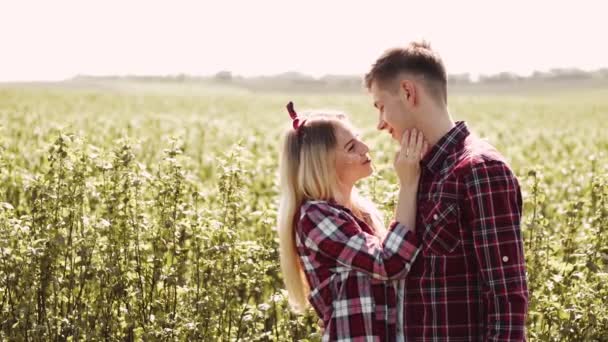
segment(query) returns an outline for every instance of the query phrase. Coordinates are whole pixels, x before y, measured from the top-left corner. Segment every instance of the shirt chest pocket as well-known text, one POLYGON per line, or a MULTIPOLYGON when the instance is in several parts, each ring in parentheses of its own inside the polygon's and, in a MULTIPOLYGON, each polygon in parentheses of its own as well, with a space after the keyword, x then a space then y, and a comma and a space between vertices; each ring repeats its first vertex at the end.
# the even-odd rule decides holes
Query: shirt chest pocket
POLYGON ((424 230, 422 237, 425 253, 435 255, 446 255, 454 252, 461 242, 458 229, 458 215, 456 203, 452 202, 430 202, 422 217, 423 228, 424 230))

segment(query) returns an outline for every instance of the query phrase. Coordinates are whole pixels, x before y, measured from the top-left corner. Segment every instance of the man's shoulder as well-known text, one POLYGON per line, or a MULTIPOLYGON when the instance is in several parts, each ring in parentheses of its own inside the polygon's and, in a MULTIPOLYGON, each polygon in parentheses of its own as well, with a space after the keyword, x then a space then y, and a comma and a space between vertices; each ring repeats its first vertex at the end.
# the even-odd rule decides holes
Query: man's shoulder
POLYGON ((467 178, 470 175, 477 170, 489 167, 498 167, 506 169, 510 171, 510 167, 508 162, 504 156, 487 140, 470 134, 465 140, 461 150, 459 152, 456 157, 455 166, 455 172, 461 177, 467 178))

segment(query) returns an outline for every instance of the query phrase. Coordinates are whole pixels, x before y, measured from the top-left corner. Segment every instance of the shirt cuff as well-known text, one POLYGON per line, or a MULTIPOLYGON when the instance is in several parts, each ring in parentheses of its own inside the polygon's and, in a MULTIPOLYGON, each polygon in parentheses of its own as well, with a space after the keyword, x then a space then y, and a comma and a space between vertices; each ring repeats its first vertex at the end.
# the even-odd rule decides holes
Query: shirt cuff
POLYGON ((408 260, 413 260, 419 251, 420 243, 414 231, 412 231, 404 225, 397 221, 393 221, 390 225, 389 235, 394 234, 400 237, 401 243, 399 243, 396 251, 395 252, 405 259, 408 260))

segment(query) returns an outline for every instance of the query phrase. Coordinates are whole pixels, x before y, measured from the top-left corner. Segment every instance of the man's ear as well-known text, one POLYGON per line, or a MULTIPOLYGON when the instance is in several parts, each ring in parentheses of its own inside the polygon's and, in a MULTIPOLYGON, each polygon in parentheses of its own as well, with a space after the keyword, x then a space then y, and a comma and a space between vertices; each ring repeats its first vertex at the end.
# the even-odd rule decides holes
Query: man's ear
POLYGON ((418 102, 418 94, 417 89, 415 83, 410 80, 406 79, 404 79, 400 81, 400 88, 403 98, 404 102, 410 106, 416 106, 418 102))

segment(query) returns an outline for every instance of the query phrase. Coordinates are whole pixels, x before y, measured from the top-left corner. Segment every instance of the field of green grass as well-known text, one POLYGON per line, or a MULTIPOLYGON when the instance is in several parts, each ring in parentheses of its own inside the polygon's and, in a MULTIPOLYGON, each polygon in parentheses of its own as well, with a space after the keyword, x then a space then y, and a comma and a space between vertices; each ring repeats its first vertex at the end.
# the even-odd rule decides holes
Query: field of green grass
MULTIPOLYGON (((398 184, 391 168, 395 147, 387 135, 375 131, 377 114, 366 93, 319 93, 260 92, 210 84, 148 83, 109 81, 91 84, 67 83, 39 85, 0 85, 0 333, 0 340, 60 341, 65 340, 286 341, 319 339, 314 315, 297 316, 288 310, 279 270, 275 224, 278 188, 277 181, 278 153, 281 133, 291 125, 284 104, 293 100, 299 110, 325 108, 346 111, 370 147, 376 170, 373 176, 361 182, 360 187, 390 218, 398 184)), ((507 157, 521 184, 525 203, 523 226, 531 298, 528 322, 528 339, 546 341, 607 341, 608 331, 608 88, 596 88, 487 95, 463 94, 450 98, 449 108, 454 119, 466 121, 472 131, 494 144, 507 157)))

